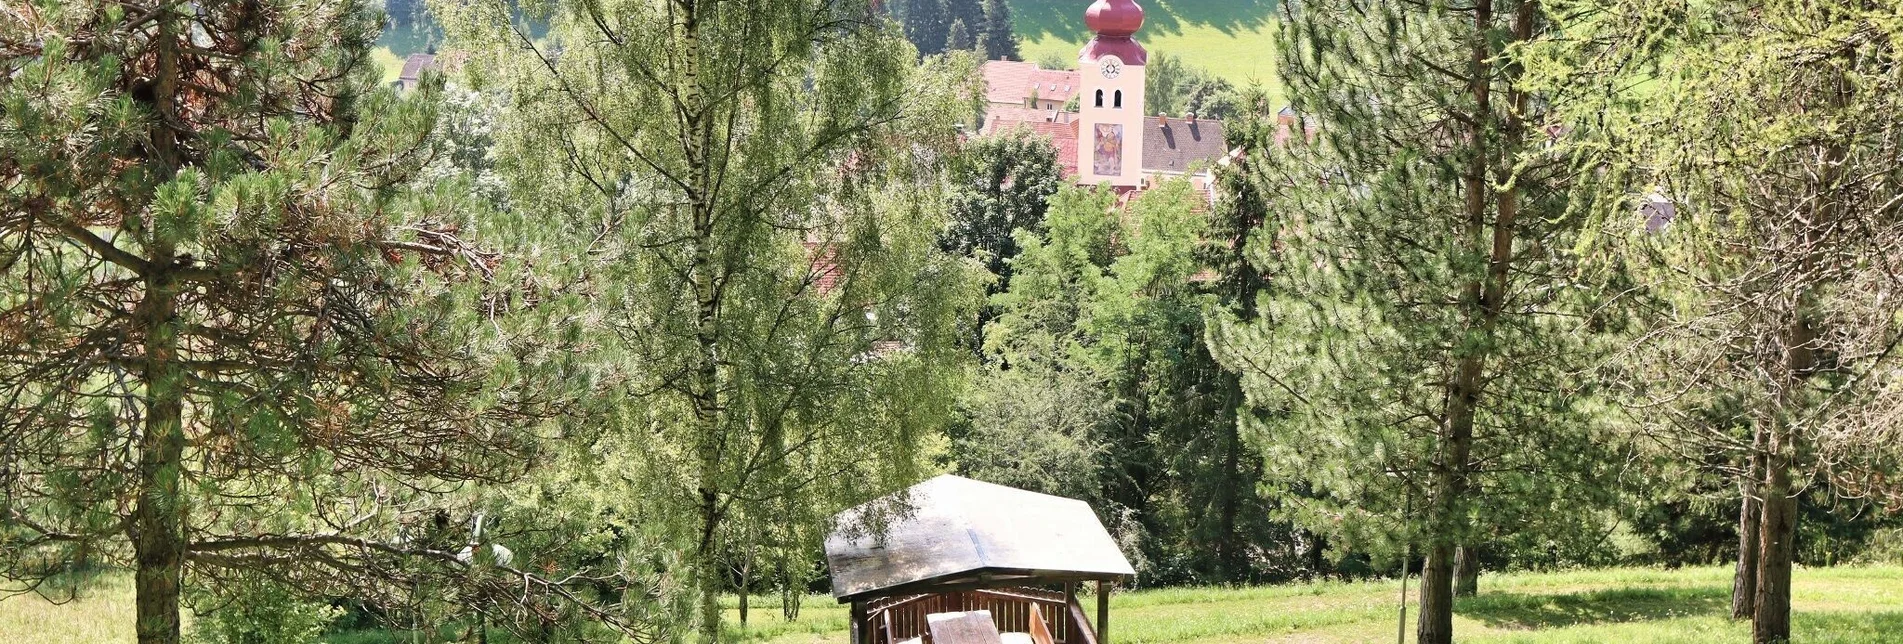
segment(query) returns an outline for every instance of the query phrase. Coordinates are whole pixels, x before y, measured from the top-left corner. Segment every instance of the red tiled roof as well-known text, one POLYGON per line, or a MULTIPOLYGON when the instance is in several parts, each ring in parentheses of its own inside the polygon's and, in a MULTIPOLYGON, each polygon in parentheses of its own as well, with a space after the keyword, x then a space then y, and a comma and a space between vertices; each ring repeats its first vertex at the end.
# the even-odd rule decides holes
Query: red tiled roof
POLYGON ((1050 123, 1034 128, 1041 133, 1049 134, 1057 150, 1058 163, 1063 179, 1078 176, 1079 133, 1075 122, 1068 123, 1050 123))
POLYGON ((991 105, 986 108, 985 121, 980 133, 987 134, 993 133, 1001 126, 1007 126, 1020 123, 1053 122, 1053 116, 1056 112, 1052 110, 1036 109, 1004 105, 991 105))
POLYGON ((1051 122, 1039 117, 1031 120, 1007 118, 1003 116, 994 116, 987 119, 981 133, 986 136, 1021 130, 1049 139, 1056 149, 1059 169, 1063 179, 1077 176, 1079 137, 1076 123, 1066 118, 1066 122, 1051 122))
POLYGON ((836 261, 837 254, 836 249, 816 241, 807 241, 803 243, 810 258, 810 262, 806 278, 811 282, 819 295, 824 296, 829 294, 836 288, 842 272, 836 261))
POLYGON ((1277 126, 1273 136, 1273 143, 1278 146, 1285 146, 1294 135, 1295 130, 1299 127, 1305 131, 1307 139, 1312 142, 1319 132, 1319 126, 1312 120, 1298 115, 1291 107, 1286 106, 1277 112, 1277 126))
POLYGON ((1042 69, 1034 63, 1013 61, 994 60, 985 62, 981 70, 986 85, 985 94, 987 102, 997 104, 1024 105, 1035 95, 1041 107, 1047 103, 1060 107, 1081 90, 1081 74, 1075 71, 1042 69))

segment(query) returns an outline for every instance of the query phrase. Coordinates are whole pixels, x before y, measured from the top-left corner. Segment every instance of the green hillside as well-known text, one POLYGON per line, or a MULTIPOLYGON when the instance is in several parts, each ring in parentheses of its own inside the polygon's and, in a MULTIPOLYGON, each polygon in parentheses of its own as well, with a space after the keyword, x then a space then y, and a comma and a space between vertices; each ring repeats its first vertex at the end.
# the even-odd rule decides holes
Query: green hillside
MULTIPOLYGON (((1138 0, 1146 14, 1145 25, 1137 36, 1151 52, 1162 52, 1210 71, 1238 85, 1274 83, 1274 35, 1277 27, 1278 3, 1273 0, 1138 0)), ((1013 21, 1023 42, 1025 60, 1038 60, 1053 53, 1072 59, 1090 35, 1081 18, 1087 3, 1075 0, 1011 0, 1013 21)))
MULTIPOLYGON (((1277 27, 1278 3, 1274 0, 1138 0, 1146 13, 1145 25, 1138 36, 1151 52, 1162 52, 1205 69, 1237 85, 1274 84, 1274 35, 1277 27)), ((1083 22, 1083 12, 1089 3, 1081 0, 1010 0, 1014 24, 1021 38, 1024 60, 1037 60, 1054 55, 1072 61, 1090 35, 1083 22)), ((395 20, 378 41, 380 62, 389 68, 386 80, 393 80, 404 56, 428 49, 441 38, 425 14, 398 6, 392 12, 408 18, 395 20)))

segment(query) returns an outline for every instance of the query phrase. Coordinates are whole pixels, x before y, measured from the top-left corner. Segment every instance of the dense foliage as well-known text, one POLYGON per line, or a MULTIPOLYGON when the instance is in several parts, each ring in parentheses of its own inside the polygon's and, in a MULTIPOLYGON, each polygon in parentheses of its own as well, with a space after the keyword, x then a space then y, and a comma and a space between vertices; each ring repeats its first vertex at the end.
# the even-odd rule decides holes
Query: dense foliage
POLYGON ((474 86, 509 97, 495 135, 524 244, 548 251, 542 281, 588 300, 591 340, 600 347, 602 424, 578 429, 553 470, 529 493, 605 527, 591 568, 661 556, 663 614, 679 622, 692 604, 701 638, 712 639, 721 627, 717 596, 764 565, 800 581, 833 512, 923 476, 924 453, 940 433, 966 357, 959 328, 976 303, 972 265, 938 252, 946 157, 918 152, 950 148, 960 115, 970 114, 969 57, 934 58, 926 67, 872 3, 851 0, 666 3, 634 1, 519 4, 549 18, 545 42, 511 20, 512 3, 445 3, 435 6, 456 46, 469 53, 474 86))
POLYGON ((7 10, 0 33, 0 247, 0 488, 4 489, 0 574, 33 584, 62 572, 104 564, 136 570, 140 642, 177 642, 182 584, 215 588, 230 579, 263 573, 311 592, 383 597, 431 579, 533 611, 545 596, 539 576, 460 560, 458 488, 518 477, 548 425, 571 401, 559 373, 569 361, 563 337, 517 317, 521 304, 505 294, 516 268, 470 236, 479 214, 453 183, 417 189, 412 182, 433 153, 434 87, 408 96, 376 88, 366 53, 378 16, 358 2, 80 3, 42 2, 7 10), (494 572, 526 584, 526 592, 498 594, 494 572))
POLYGON ((1856 499, 1895 499, 1899 490, 1886 479, 1898 466, 1896 403, 1903 324, 1902 210, 1903 144, 1898 128, 1903 89, 1897 49, 1903 4, 1894 2, 1718 3, 1689 5, 1669 13, 1649 4, 1612 2, 1570 25, 1575 38, 1543 45, 1537 86, 1576 97, 1560 111, 1579 159, 1604 166, 1601 191, 1574 204, 1594 218, 1595 234, 1579 246, 1600 252, 1613 279, 1626 281, 1646 332, 1617 377, 1632 407, 1652 410, 1637 420, 1646 436, 1676 453, 1689 454, 1734 477, 1742 498, 1735 614, 1754 619, 1758 642, 1789 637, 1791 568, 1799 548, 1803 501, 1810 487, 1856 499), (1633 221, 1634 200, 1647 221, 1633 221))
POLYGON ((1896 555, 1903 453, 1903 3, 1893 0, 1706 2, 1503 0, 1439 3, 1285 2, 1278 104, 1160 51, 1148 60, 1146 111, 1220 121, 1229 155, 1186 176, 1155 177, 1139 191, 1072 185, 1052 143, 1027 132, 977 137, 982 60, 1019 57, 1005 0, 443 0, 426 6, 445 31, 439 66, 411 90, 380 87, 369 54, 384 16, 360 0, 35 2, 0 11, 0 575, 15 589, 55 595, 99 567, 134 570, 140 643, 310 641, 336 629, 399 628, 418 638, 666 642, 727 640, 721 596, 778 594, 789 621, 806 593, 827 589, 820 545, 831 530, 877 531, 890 512, 835 526, 838 511, 943 471, 1090 501, 1149 586, 1422 574, 1418 640, 1452 641, 1454 596, 1476 592, 1480 570, 1735 563, 1734 609, 1764 643, 1788 639, 1792 566, 1896 555))

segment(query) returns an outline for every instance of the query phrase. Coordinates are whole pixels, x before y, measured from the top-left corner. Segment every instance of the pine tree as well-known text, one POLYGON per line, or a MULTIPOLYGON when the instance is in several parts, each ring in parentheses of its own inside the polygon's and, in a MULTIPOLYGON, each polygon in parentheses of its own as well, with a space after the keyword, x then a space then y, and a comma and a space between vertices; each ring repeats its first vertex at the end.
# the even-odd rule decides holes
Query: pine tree
POLYGON ((1565 218, 1566 188, 1536 145, 1544 103, 1518 88, 1513 43, 1532 41, 1549 28, 1537 2, 1482 2, 1461 11, 1427 5, 1309 2, 1287 10, 1281 59, 1285 85, 1301 115, 1284 150, 1256 150, 1244 165, 1266 201, 1264 229, 1250 238, 1248 256, 1270 280, 1257 321, 1218 328, 1214 342, 1226 364, 1241 371, 1251 405, 1245 416, 1270 462, 1271 484, 1293 492, 1310 485, 1316 497, 1293 504, 1289 516, 1345 549, 1395 555, 1414 542, 1427 552, 1421 584, 1419 642, 1451 642, 1455 549, 1496 534, 1565 538, 1590 518, 1580 509, 1606 500, 1607 486, 1594 477, 1606 446, 1592 440, 1591 387, 1571 375, 1590 355, 1583 321, 1590 310, 1567 281, 1575 220, 1565 218), (1301 130, 1310 122, 1320 128, 1312 145, 1301 130))
POLYGON ((944 0, 907 0, 903 23, 905 36, 917 48, 920 55, 927 56, 944 53, 944 47, 949 40, 951 18, 944 0))
POLYGON ((920 151, 952 149, 974 88, 970 57, 947 57, 919 67, 914 52, 866 0, 700 1, 656 12, 648 0, 564 4, 544 39, 517 27, 509 2, 445 3, 440 10, 455 46, 471 53, 471 72, 515 100, 497 135, 518 208, 559 222, 551 246, 587 250, 577 275, 605 332, 597 339, 616 360, 601 368, 620 404, 598 443, 579 451, 571 487, 597 499, 597 517, 656 549, 627 551, 628 559, 664 559, 675 580, 666 602, 711 642, 720 634, 719 595, 732 587, 728 572, 768 537, 795 548, 843 508, 923 477, 922 444, 942 431, 966 353, 958 327, 977 305, 976 266, 936 250, 944 209, 940 158, 920 151), (540 48, 561 46, 559 60, 540 48))
POLYGON ((1021 60, 1019 40, 1011 21, 1010 10, 1006 0, 985 0, 982 28, 979 38, 981 48, 987 60, 1021 60))
POLYGON ((955 19, 950 28, 945 48, 946 52, 971 51, 976 45, 966 24, 962 19, 955 19))
MULTIPOLYGON (((1205 329, 1255 324, 1259 316, 1258 303, 1267 282, 1248 255, 1268 216, 1263 187, 1251 181, 1253 173, 1247 169, 1252 157, 1243 156, 1226 171, 1218 173, 1217 200, 1209 214, 1206 242, 1200 246, 1200 261, 1213 275, 1208 287, 1214 303, 1205 314, 1205 329)), ((1210 424, 1220 451, 1214 460, 1220 464, 1214 478, 1218 483, 1212 510, 1204 514, 1216 527, 1199 535, 1201 542, 1214 544, 1214 560, 1227 570, 1235 570, 1246 542, 1237 526, 1255 516, 1258 521, 1270 514, 1269 501, 1258 494, 1244 494, 1263 476, 1261 451, 1244 436, 1245 425, 1250 425, 1242 378, 1239 369, 1223 368, 1215 386, 1221 401, 1220 421, 1210 424)), ((1243 99, 1261 108, 1245 111, 1241 117, 1225 124, 1225 149, 1264 150, 1277 145, 1277 126, 1265 94, 1258 89, 1243 99)), ((1310 574, 1321 573, 1319 540, 1311 532, 1298 539, 1283 537, 1284 542, 1300 541, 1308 545, 1307 562, 1310 574)), ((1224 347, 1204 333, 1212 355, 1224 347)), ((1290 530, 1293 526, 1277 523, 1275 530, 1290 530)))
MULTIPOLYGON (((5 18, 0 92, 0 320, 0 480, 7 537, 0 541, 0 576, 29 581, 95 562, 133 569, 137 642, 178 643, 182 586, 260 573, 327 593, 375 598, 435 571, 473 585, 488 577, 481 566, 400 536, 419 517, 443 513, 446 538, 467 539, 438 488, 509 478, 533 460, 532 430, 553 413, 556 376, 497 349, 534 350, 511 330, 506 286, 518 276, 497 255, 473 244, 479 209, 452 190, 413 190, 436 112, 433 87, 404 98, 380 88, 368 54, 380 15, 361 2, 38 2, 5 18)), ((513 570, 505 597, 546 586, 535 572, 513 570)))
MULTIPOLYGON (((948 23, 961 21, 971 30, 981 29, 985 24, 986 17, 985 8, 981 0, 944 0, 948 23)), ((973 31, 973 39, 976 40, 977 31, 973 31)))

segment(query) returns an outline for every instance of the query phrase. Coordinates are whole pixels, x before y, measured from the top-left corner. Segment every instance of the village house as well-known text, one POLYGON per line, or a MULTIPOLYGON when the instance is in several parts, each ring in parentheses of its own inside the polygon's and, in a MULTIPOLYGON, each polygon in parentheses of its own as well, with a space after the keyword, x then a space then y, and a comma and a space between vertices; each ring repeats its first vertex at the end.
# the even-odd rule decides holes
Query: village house
POLYGON ((985 98, 989 107, 1015 108, 1049 111, 1062 109, 1072 97, 1076 96, 1081 85, 1081 75, 1078 71, 1042 69, 1037 63, 1002 60, 986 62, 982 70, 986 86, 985 98))

